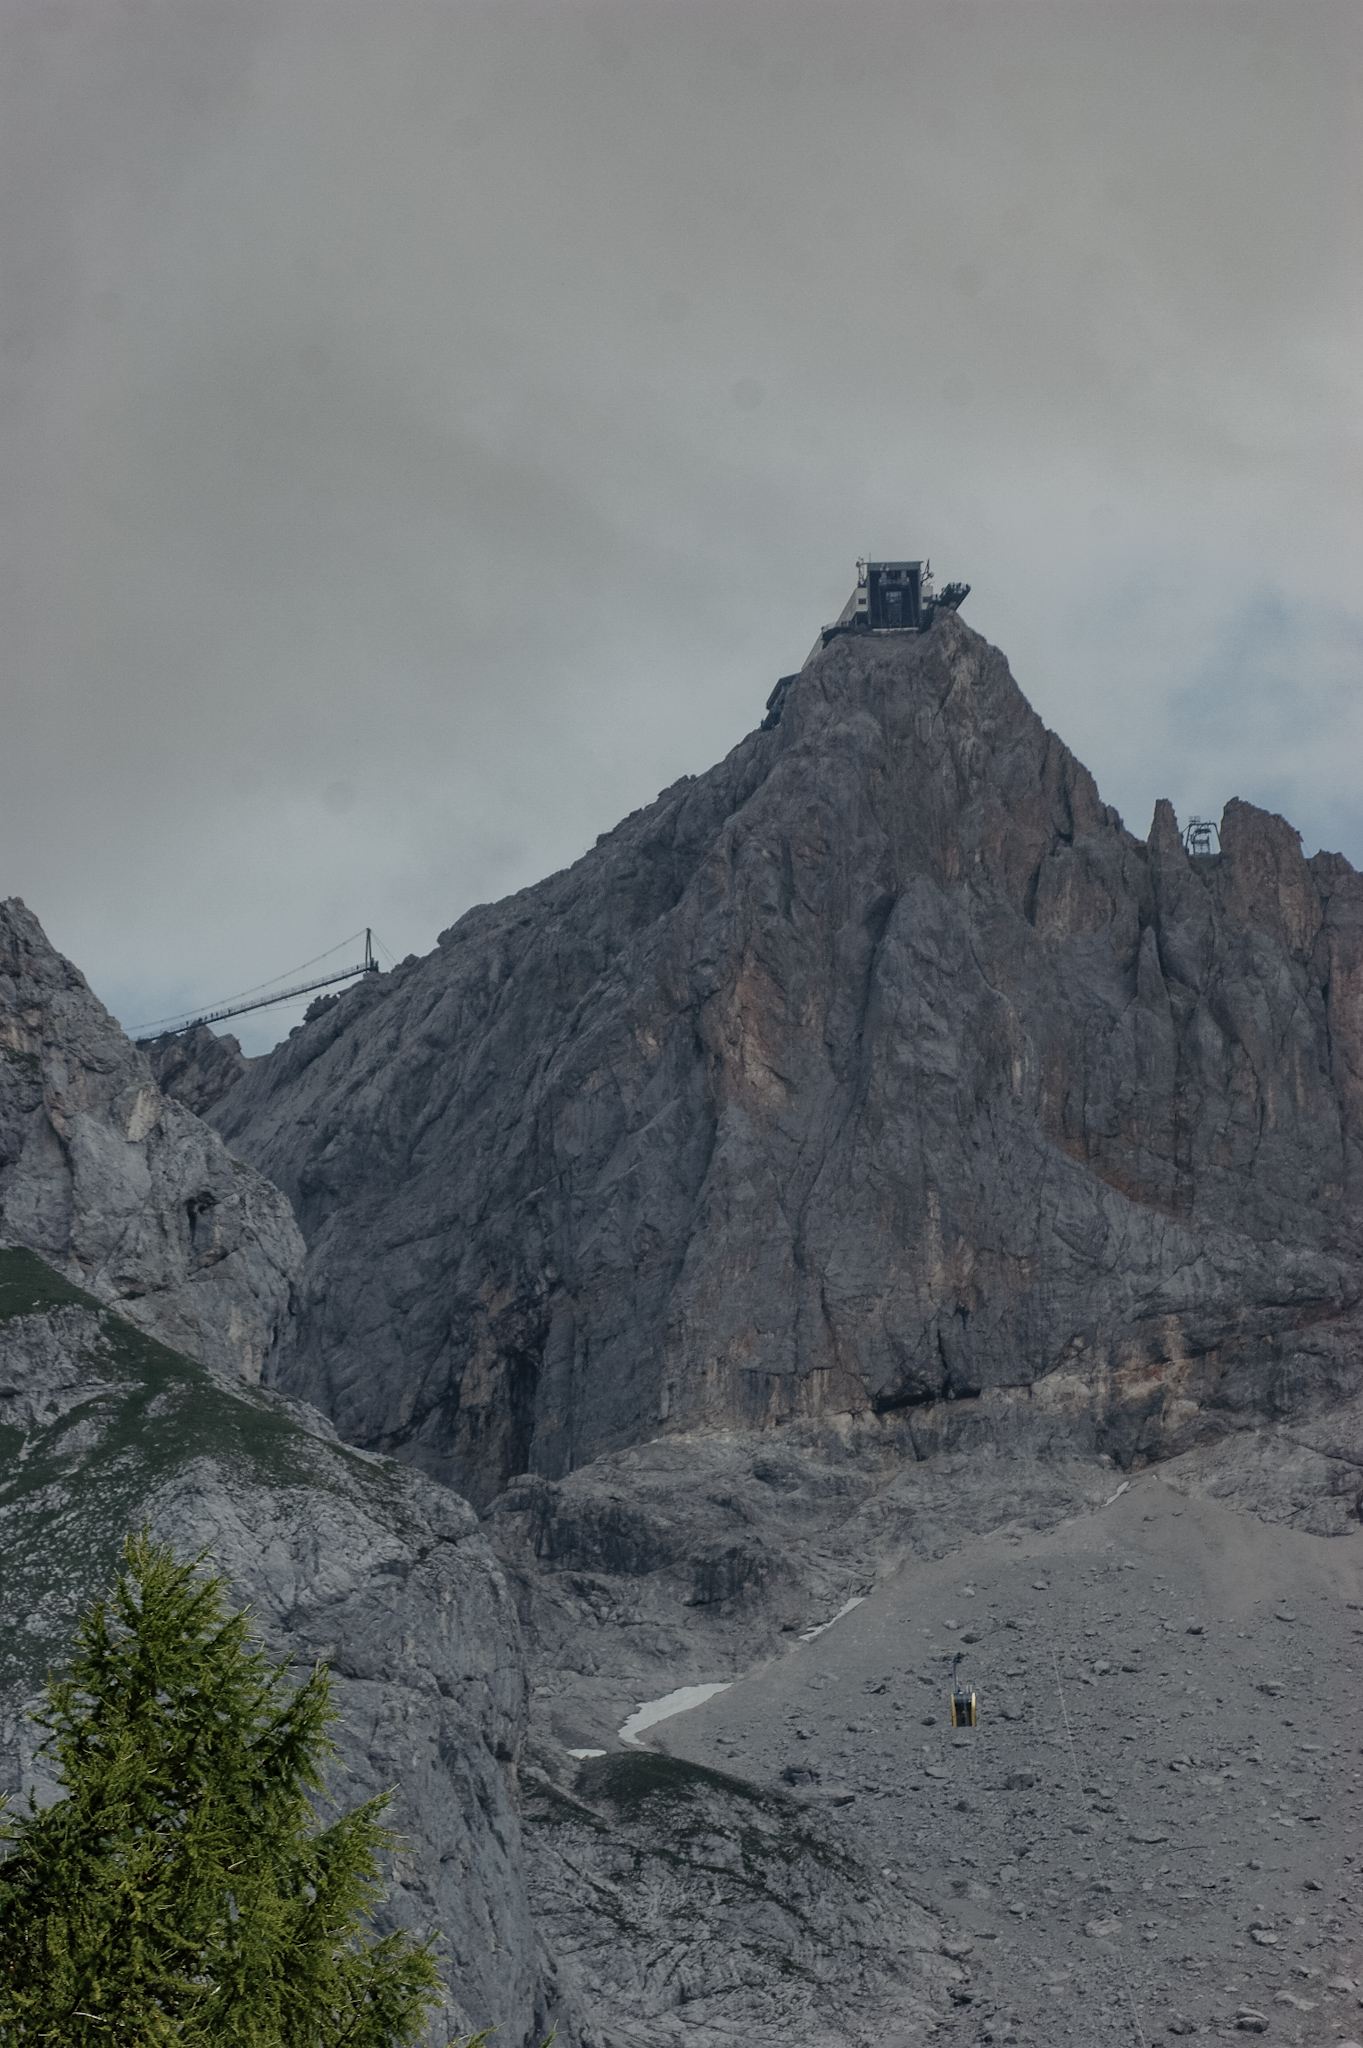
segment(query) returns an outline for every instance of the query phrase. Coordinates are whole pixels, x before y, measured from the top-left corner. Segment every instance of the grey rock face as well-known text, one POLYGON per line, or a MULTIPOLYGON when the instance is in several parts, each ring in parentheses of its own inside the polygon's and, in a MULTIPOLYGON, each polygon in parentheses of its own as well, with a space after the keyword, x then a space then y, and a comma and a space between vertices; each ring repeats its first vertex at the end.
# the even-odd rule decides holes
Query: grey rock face
POLYGON ((587 1762, 567 1786, 545 1773, 527 1773, 526 1815, 536 1916, 554 1943, 558 1992, 575 2010, 574 2048, 730 2048, 785 2048, 793 2042, 818 2042, 822 2048, 872 2048, 920 2042, 965 1975, 941 1950, 941 1926, 898 1876, 868 1869, 853 1837, 782 1790, 652 1753, 628 1752, 587 1762))
POLYGON ((247 1073, 253 1063, 242 1054, 239 1041, 231 1034, 216 1035, 209 1026, 200 1024, 183 1033, 167 1033, 142 1044, 157 1083, 163 1093, 201 1116, 247 1073))
POLYGON ((380 1923, 437 1932, 451 1995, 432 2040, 496 2022, 511 2045, 530 2037, 536 1996, 534 1949, 513 1780, 524 1725, 525 1677, 515 1612, 502 1575, 466 1503, 411 1471, 342 1447, 324 1422, 298 1404, 210 1372, 153 1342, 68 1284, 26 1250, 0 1251, 0 1730, 0 1790, 57 1791, 32 1760, 35 1731, 24 1715, 49 1670, 63 1663, 78 1613, 109 1584, 124 1533, 144 1523, 183 1552, 207 1547, 276 1657, 332 1667, 341 1756, 328 1778, 329 1795, 345 1805, 395 1787, 393 1822, 406 1845, 394 1859, 380 1923))
MULTIPOLYGON (((1013 1390, 990 1390, 979 1400, 832 1427, 796 1423, 779 1434, 724 1432, 672 1436, 600 1458, 557 1481, 529 1475, 512 1482, 483 1518, 514 1589, 531 1658, 533 1737, 545 1752, 616 1746, 617 1732, 637 1702, 664 1697, 679 1685, 733 1682, 784 1658, 898 1573, 910 1585, 941 1561, 980 1541, 1020 1542, 1102 1514, 1131 1491, 1111 1455, 1100 1451, 1102 1413, 1082 1388, 1053 1407, 1013 1390)), ((1174 1429, 1159 1468, 1170 1485, 1298 1537, 1340 1539, 1344 1570, 1362 1542, 1359 1445, 1363 1431, 1363 1374, 1352 1385, 1317 1386, 1305 1374, 1290 1404, 1218 1432, 1174 1429)))
POLYGON ((258 1381, 288 1311, 291 1281, 304 1249, 287 1201, 260 1174, 229 1154, 218 1135, 158 1087, 147 1062, 91 992, 82 975, 50 946, 37 920, 17 898, 0 903, 0 1240, 26 1245, 143 1330, 194 1358, 258 1381))
POLYGON ((1226 808, 1220 859, 1190 860, 1162 803, 1147 842, 1134 839, 1020 694, 1001 655, 953 616, 920 638, 839 638, 787 686, 780 723, 625 821, 570 870, 459 921, 432 956, 356 988, 242 1079, 210 1112, 217 1129, 289 1193, 308 1243, 294 1331, 270 1376, 324 1408, 347 1438, 393 1451, 486 1500, 522 1471, 557 1478, 602 1453, 673 1431, 775 1430, 801 1419, 910 1415, 1001 1389, 1094 1417, 1108 1453, 1127 1463, 1242 1423, 1284 1373, 1349 1377, 1363 1285, 1363 881, 1336 855, 1305 861, 1290 826, 1239 801, 1226 808))

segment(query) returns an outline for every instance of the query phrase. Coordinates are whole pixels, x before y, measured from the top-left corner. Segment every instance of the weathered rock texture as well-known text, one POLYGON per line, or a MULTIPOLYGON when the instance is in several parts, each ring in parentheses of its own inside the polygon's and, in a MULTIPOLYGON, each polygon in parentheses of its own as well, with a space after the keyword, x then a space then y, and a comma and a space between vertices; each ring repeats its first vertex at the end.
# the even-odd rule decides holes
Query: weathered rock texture
POLYGON ((27 1246, 150 1335, 196 1359, 258 1381, 288 1311, 291 1281, 304 1249, 287 1202, 259 1173, 231 1156, 217 1134, 157 1086, 145 1055, 131 1044, 74 967, 52 948, 35 917, 18 898, 0 903, 0 1240, 27 1246))
POLYGON ((1163 803, 1146 843, 1134 838, 1022 697, 1001 655, 954 617, 920 637, 840 637, 787 687, 778 724, 623 822, 568 872, 460 920, 431 957, 362 984, 240 1080, 210 1113, 231 1144, 289 1193, 308 1243, 296 1326, 270 1375, 325 1409, 348 1439, 393 1451, 486 1500, 522 1471, 555 1478, 607 1451, 675 1430, 758 1429, 838 1414, 890 1419, 999 1388, 1097 1417, 1100 1448, 1126 1463, 1177 1448, 1293 1392, 1352 1387, 1363 1270, 1363 881, 1337 855, 1305 860, 1290 826, 1239 801, 1226 808, 1219 859, 1191 860, 1163 803))
POLYGON ((654 1754, 628 1751, 586 1762, 570 1785, 528 1770, 526 1809, 536 1917, 554 1936, 557 1987, 578 2012, 575 2040, 590 2048, 787 2048, 790 2043, 818 2043, 820 2048, 914 2048, 937 2026, 966 1977, 959 1964, 940 1952, 945 1930, 898 1874, 867 1867, 855 1834, 804 1806, 783 1787, 654 1754))
MULTIPOLYGON (((227 1040, 152 1047, 165 1091, 193 1103, 294 1202, 309 1250, 265 1378, 326 1408, 343 1435, 477 1493, 500 1572, 461 1504, 364 1452, 346 1452, 279 1396, 198 1375, 87 1302, 30 1302, 1 1362, 15 1429, 0 1505, 13 1634, 0 1674, 13 1700, 144 1505, 167 1534, 212 1542, 279 1644, 328 1657, 346 1686, 353 1789, 400 1782, 413 1849, 395 1911, 449 1935, 465 2020, 558 2018, 565 2048, 801 2043, 898 2048, 959 2028, 996 2040, 1129 2039, 1135 1982, 1151 2027, 1167 1994, 1162 1937, 1231 1965, 1227 1911, 1195 1937, 1147 1807, 1158 1758, 1091 1785, 1068 1742, 1071 1717, 1092 1754, 1184 1717, 1250 1741, 1298 1650, 1242 1666, 1245 1613, 1218 1636, 1216 1669, 1195 1673, 1187 1602, 1218 1608, 1203 1553, 1252 1551, 1255 1588, 1308 1580, 1342 1671, 1344 1593, 1362 1538, 1363 881, 1334 855, 1307 862, 1284 822, 1233 802, 1217 860, 1189 860, 1165 804, 1145 844, 1130 837, 982 640, 951 618, 920 639, 839 639, 787 683, 767 728, 621 825, 570 871, 460 921, 430 958, 363 981, 247 1071, 227 1040), (621 1755, 617 1731, 634 1704, 716 1679, 733 1688, 645 1738, 661 1756, 621 1755), (502 1773, 521 1738, 514 1598, 533 1686, 524 1764, 529 1910, 502 1773), (958 1640, 980 1664, 981 1741, 944 1730, 941 1691, 958 1640), (1074 1843, 1115 1825, 1115 1874, 1090 1879, 1074 1843), (1060 1692, 1112 1683, 1115 1717, 1089 1723, 1060 1692), (1125 1962, 1095 1976, 1092 1944, 1118 1940, 1117 1892, 1131 1937, 1125 1962), (983 1956, 914 1899, 975 1921, 983 1956)), ((120 1305, 200 1285, 169 1257, 171 1162, 201 1128, 151 1091, 169 1141, 135 1198, 118 1172, 82 1184, 60 1141, 88 1100, 103 1159, 134 1145, 127 1047, 95 1032, 84 983, 51 954, 14 983, 58 991, 0 1013, 13 1040, 0 1193, 84 1276, 60 1229, 128 1243, 120 1305)), ((1237 1868, 1277 1818, 1226 1803, 1219 1842, 1237 1868)), ((1200 1759, 1237 1783, 1227 1745, 1200 1759)), ((9 907, 29 959, 42 939, 9 907)))
POLYGON ((525 1677, 515 1612, 503 1578, 467 1504, 415 1472, 346 1448, 302 1405, 204 1369, 145 1337, 20 1248, 0 1253, 0 1792, 28 1783, 50 1798, 57 1789, 32 1762, 36 1732, 22 1711, 66 1654, 78 1615, 109 1583, 125 1532, 149 1522, 155 1536, 191 1554, 206 1546, 273 1652, 305 1671, 320 1659, 332 1667, 341 1756, 327 1783, 343 1806, 396 1787, 393 1821, 406 1846, 393 1860, 379 1926, 408 1925, 436 1935, 451 1994, 431 2040, 495 2022, 513 2048, 532 2036, 537 1974, 513 1774, 524 1725, 525 1677))
POLYGON ((242 1054, 239 1040, 231 1034, 216 1035, 209 1026, 200 1024, 180 1033, 165 1033, 155 1039, 138 1042, 145 1053, 160 1089, 201 1116, 249 1071, 252 1062, 242 1054))

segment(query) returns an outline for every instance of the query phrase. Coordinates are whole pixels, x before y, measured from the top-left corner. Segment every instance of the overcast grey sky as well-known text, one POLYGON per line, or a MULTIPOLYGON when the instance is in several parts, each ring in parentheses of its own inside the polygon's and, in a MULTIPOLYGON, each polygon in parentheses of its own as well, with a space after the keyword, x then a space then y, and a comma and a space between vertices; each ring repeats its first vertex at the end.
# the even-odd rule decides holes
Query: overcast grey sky
MULTIPOLYGON (((681 773, 702 771, 759 720, 766 695, 847 597, 857 553, 922 556, 974 586, 964 616, 1005 650, 1021 685, 1140 834, 1163 793, 1184 818, 1241 794, 1363 865, 1359 186, 1363 159, 1363 8, 1354 0, 949 4, 459 0, 0 0, 0 571, 6 620, 0 748, 0 894, 20 893, 128 1026, 277 975, 370 922, 394 955, 425 950, 464 909, 558 868, 681 773)), ((270 1045, 297 1016, 273 1011, 239 1034, 250 1051, 270 1045)))

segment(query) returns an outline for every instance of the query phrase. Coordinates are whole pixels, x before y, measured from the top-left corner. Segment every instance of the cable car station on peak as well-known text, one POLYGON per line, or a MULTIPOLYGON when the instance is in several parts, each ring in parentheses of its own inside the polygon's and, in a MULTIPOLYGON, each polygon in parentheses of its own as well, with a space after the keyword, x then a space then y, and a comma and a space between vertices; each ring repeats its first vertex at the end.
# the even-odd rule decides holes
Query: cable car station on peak
POLYGON ((957 610, 971 589, 966 583, 949 583, 935 593, 929 560, 874 561, 864 558, 857 560, 857 585, 837 621, 823 628, 822 645, 841 634, 863 632, 925 632, 937 613, 957 610))
MULTIPOLYGON (((805 664, 837 637, 844 634, 926 633, 938 612, 955 612, 970 592, 969 584, 957 582, 945 584, 939 593, 934 590, 930 561, 924 560, 875 561, 860 557, 856 563, 857 580, 852 594, 835 623, 824 626, 805 664)), ((784 696, 798 674, 780 676, 767 701, 762 731, 770 731, 780 723, 784 696)))

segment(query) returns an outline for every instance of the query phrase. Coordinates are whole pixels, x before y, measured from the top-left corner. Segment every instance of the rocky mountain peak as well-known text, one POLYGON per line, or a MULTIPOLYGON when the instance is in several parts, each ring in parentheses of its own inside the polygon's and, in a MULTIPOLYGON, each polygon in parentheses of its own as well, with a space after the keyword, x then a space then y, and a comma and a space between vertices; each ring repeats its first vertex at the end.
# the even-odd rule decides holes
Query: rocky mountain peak
POLYGON ((1227 807, 1220 858, 1190 857, 1163 803, 1144 843, 1127 832, 1084 768, 1034 714, 996 649, 950 615, 922 635, 840 635, 785 688, 777 721, 624 821, 571 869, 459 920, 432 955, 347 996, 240 1080, 209 1113, 230 1142, 289 1192, 308 1241, 296 1324, 277 1374, 356 1439, 414 1460, 486 1500, 521 1471, 558 1476, 602 1452, 680 1429, 778 1429, 797 1419, 867 1417, 910 1433, 946 1402, 1052 1388, 1076 1374, 1103 1447, 1124 1461, 1155 1455, 1282 1373, 1326 1371, 1363 1290, 1360 1187, 1360 878, 1335 856, 1305 862, 1291 827, 1243 802, 1227 807))

